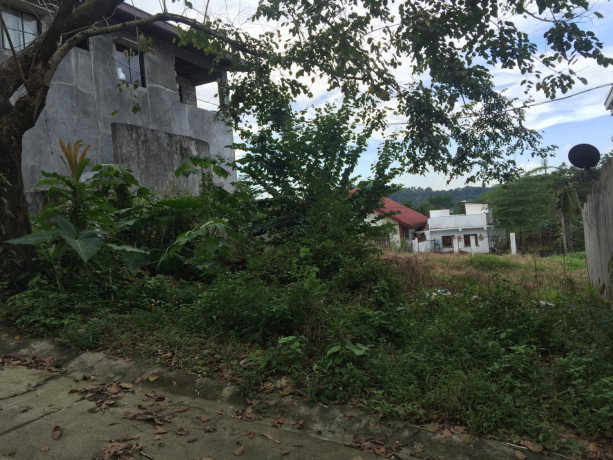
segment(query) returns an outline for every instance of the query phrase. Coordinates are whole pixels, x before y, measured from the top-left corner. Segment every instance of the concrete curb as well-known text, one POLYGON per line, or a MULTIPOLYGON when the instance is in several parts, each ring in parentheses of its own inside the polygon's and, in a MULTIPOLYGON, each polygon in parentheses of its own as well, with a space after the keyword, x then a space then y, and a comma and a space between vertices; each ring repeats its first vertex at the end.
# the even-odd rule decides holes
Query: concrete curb
MULTIPOLYGON (((492 440, 471 438, 467 440, 457 435, 434 433, 395 420, 374 422, 371 415, 357 408, 342 406, 325 406, 297 398, 274 395, 259 398, 265 408, 263 412, 256 412, 257 419, 267 426, 273 426, 276 418, 283 417, 285 421, 281 428, 286 431, 348 447, 356 447, 354 435, 362 442, 374 439, 388 447, 398 443, 394 453, 387 451, 387 457, 397 459, 428 458, 465 460, 518 459, 538 460, 545 457, 520 446, 513 446, 492 440)), ((157 391, 166 393, 174 400, 185 398, 212 401, 228 415, 244 410, 248 405, 235 387, 202 379, 183 371, 172 371, 145 363, 129 361, 99 353, 78 351, 58 345, 49 340, 23 338, 15 341, 13 330, 0 326, 0 354, 18 354, 28 356, 53 356, 53 362, 62 374, 73 376, 92 374, 96 376, 96 382, 134 382, 136 378, 156 374, 154 385, 157 391)), ((369 453, 355 450, 356 459, 369 453)), ((549 455, 548 458, 564 458, 557 455, 549 455)))

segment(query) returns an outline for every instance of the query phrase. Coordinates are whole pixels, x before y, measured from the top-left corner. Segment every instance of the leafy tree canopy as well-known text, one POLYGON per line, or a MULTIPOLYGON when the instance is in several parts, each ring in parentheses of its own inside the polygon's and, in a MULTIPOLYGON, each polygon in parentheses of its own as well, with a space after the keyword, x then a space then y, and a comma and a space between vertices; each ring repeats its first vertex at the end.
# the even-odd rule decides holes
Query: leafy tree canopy
POLYGON ((121 0, 54 0, 48 5, 54 16, 48 27, 25 50, 13 51, 0 68, 0 169, 12 188, 0 198, 7 200, 5 239, 29 232, 30 228, 21 172, 21 139, 41 115, 53 75, 64 56, 83 39, 157 21, 174 21, 188 27, 180 31, 180 45, 190 44, 219 58, 231 56, 235 78, 223 89, 228 101, 221 114, 237 128, 249 129, 244 120, 252 120, 259 128, 280 129, 286 121, 298 96, 311 96, 311 84, 322 81, 359 115, 349 128, 388 135, 384 151, 394 154, 407 173, 424 173, 430 169, 445 174, 450 178, 465 176, 471 181, 508 180, 516 176, 516 154, 546 156, 551 150, 540 145, 540 134, 523 126, 524 111, 494 87, 491 68, 517 69, 525 76, 523 83, 527 91, 535 90, 551 97, 567 92, 580 78, 571 67, 579 59, 593 60, 606 68, 613 60, 602 53, 603 45, 588 26, 602 16, 583 0, 515 0, 403 1, 391 4, 385 0, 261 0, 253 19, 277 26, 256 34, 248 24, 239 25, 205 16, 202 21, 164 11, 145 19, 110 25, 108 19, 121 0), (530 36, 521 16, 549 26, 543 37, 530 36), (386 121, 390 113, 403 121, 392 134, 386 121))

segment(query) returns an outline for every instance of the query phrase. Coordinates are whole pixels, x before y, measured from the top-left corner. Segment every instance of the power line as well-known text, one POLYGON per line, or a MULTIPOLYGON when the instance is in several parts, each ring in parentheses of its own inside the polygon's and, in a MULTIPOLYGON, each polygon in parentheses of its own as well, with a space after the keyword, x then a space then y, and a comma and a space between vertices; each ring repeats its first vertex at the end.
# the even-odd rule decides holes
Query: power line
MULTIPOLYGON (((582 94, 606 87, 613 86, 613 83, 609 83, 600 85, 569 95, 561 97, 554 99, 546 100, 524 105, 519 107, 513 107, 505 110, 504 112, 516 111, 519 110, 538 106, 552 103, 572 98, 578 96, 582 94)), ((404 122, 393 122, 387 124, 389 125, 407 125, 408 121, 404 122)), ((472 118, 469 116, 463 116, 462 118, 472 118)))

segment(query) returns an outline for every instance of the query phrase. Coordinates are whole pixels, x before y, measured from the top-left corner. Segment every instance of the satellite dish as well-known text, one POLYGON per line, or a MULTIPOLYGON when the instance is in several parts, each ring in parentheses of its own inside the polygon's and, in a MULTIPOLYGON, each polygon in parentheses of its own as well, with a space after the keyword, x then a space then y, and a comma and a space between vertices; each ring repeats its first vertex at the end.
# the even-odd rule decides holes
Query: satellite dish
POLYGON ((600 154, 597 148, 589 144, 578 144, 570 149, 568 156, 570 163, 575 166, 582 169, 588 169, 597 165, 600 159, 600 154))

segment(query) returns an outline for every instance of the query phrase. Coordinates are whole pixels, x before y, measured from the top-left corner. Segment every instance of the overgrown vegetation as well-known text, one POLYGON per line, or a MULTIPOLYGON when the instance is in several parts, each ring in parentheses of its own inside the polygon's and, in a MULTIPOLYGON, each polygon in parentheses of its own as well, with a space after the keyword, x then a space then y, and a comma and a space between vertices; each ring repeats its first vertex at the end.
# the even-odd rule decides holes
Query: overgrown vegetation
POLYGON ((215 159, 193 158, 175 173, 200 175, 199 196, 158 197, 139 185, 131 172, 119 166, 95 165, 88 178, 47 174, 43 182, 53 199, 37 216, 33 233, 12 242, 37 246, 37 272, 25 289, 6 285, 0 317, 25 332, 51 337, 76 347, 105 349, 118 354, 157 361, 237 384, 248 395, 284 382, 283 390, 328 404, 340 402, 362 406, 382 416, 394 416, 421 424, 435 422, 466 426, 472 433, 511 440, 524 435, 552 449, 565 445, 567 433, 588 438, 610 437, 613 414, 613 310, 588 289, 582 268, 572 268, 568 260, 491 256, 381 255, 371 242, 379 230, 364 221, 390 190, 387 185, 394 173, 384 149, 369 181, 358 184, 352 174, 369 133, 353 133, 351 112, 326 106, 310 120, 301 114, 287 118, 285 125, 265 127, 252 136, 244 133, 245 160, 236 166, 250 179, 232 193, 214 185, 214 175, 227 176, 226 168, 215 159))

